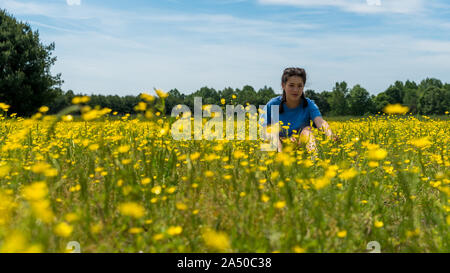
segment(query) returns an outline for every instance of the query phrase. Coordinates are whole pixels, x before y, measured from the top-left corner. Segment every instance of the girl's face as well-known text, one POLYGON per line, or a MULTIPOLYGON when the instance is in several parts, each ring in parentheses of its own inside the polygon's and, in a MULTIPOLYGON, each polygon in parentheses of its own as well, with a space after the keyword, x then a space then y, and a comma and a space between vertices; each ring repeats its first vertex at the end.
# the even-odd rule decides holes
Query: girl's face
POLYGON ((299 101, 301 98, 303 92, 304 84, 303 80, 301 77, 297 76, 292 76, 290 77, 289 77, 286 83, 282 83, 282 87, 284 91, 285 89, 286 95, 286 100, 289 101, 299 101))

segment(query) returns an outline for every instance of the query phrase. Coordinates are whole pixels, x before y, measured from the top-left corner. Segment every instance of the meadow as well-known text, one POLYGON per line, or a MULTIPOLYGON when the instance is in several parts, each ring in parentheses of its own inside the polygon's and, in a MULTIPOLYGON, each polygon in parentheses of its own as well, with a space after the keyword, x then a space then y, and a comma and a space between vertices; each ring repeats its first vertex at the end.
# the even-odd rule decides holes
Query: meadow
MULTIPOLYGON (((0 123, 0 252, 65 252, 69 241, 78 241, 83 252, 368 252, 367 244, 372 241, 378 242, 382 252, 450 252, 450 177, 449 164, 450 124, 447 117, 441 118, 383 114, 361 118, 329 120, 330 128, 342 138, 340 142, 329 141, 318 129, 313 129, 319 151, 317 160, 312 161, 304 146, 286 143, 282 153, 260 151, 261 140, 202 140, 174 141, 170 133, 172 118, 150 114, 142 104, 143 115, 115 117, 110 109, 86 109, 80 119, 75 119, 69 114, 72 108, 58 116, 47 116, 45 108, 31 118, 25 119, 3 112, 0 123)), ((74 107, 84 103, 79 98, 74 107)))

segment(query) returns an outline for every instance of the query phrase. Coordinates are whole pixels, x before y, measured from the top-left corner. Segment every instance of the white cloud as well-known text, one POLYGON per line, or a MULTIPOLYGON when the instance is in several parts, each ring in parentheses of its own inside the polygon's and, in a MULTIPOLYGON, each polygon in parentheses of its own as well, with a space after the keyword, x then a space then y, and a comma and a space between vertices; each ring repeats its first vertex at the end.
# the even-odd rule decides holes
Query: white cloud
POLYGON ((335 7, 349 12, 362 13, 398 13, 402 14, 417 13, 423 9, 425 4, 424 0, 383 0, 385 1, 377 0, 306 0, 258 0, 260 4, 273 5, 286 5, 302 7, 335 7))
MULTIPOLYGON (((301 66, 306 68, 309 76, 307 87, 319 91, 331 89, 336 81, 346 80, 350 85, 360 84, 373 94, 382 91, 395 81, 408 79, 418 81, 430 76, 449 82, 450 60, 450 40, 417 39, 413 34, 391 35, 387 33, 362 31, 341 33, 330 32, 321 20, 311 22, 304 19, 291 21, 287 18, 266 17, 262 19, 247 18, 225 14, 208 14, 181 12, 177 13, 151 9, 144 12, 134 11, 113 10, 84 3, 83 9, 73 9, 60 2, 60 6, 53 4, 22 3, 12 0, 0 0, 0 4, 11 12, 26 18, 29 14, 46 16, 52 20, 30 23, 40 28, 40 35, 44 43, 56 42, 56 49, 54 53, 58 60, 52 70, 55 74, 61 72, 65 82, 62 89, 72 89, 78 92, 90 92, 108 94, 134 94, 157 87, 166 90, 176 88, 188 94, 205 85, 218 89, 226 87, 240 88, 247 83, 258 89, 267 84, 279 92, 281 71, 288 66, 301 66), (84 27, 74 28, 75 23, 84 27)), ((421 16, 392 16, 398 26, 422 26, 431 19, 422 14, 421 16), (398 17, 405 21, 399 25, 398 17)), ((324 5, 333 2, 357 2, 353 1, 338 1, 318 0, 314 1, 291 1, 324 5)), ((368 6, 365 0, 358 2, 369 8, 385 8, 388 0, 381 0, 381 6, 368 6)))
POLYGON ((81 5, 81 0, 66 0, 66 3, 70 6, 72 6, 77 5, 77 6, 81 5))
POLYGON ((381 6, 381 0, 366 0, 366 1, 368 5, 381 6))

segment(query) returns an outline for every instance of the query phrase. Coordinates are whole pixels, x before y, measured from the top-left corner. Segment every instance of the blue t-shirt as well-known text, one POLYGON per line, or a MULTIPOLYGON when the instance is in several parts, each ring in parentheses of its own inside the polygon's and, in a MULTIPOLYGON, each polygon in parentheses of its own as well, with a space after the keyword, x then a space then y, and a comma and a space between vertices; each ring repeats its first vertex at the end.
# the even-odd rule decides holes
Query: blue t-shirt
MULTIPOLYGON (((284 112, 279 115, 279 121, 283 122, 282 126, 289 126, 289 129, 285 129, 280 126, 280 131, 279 136, 286 137, 286 131, 288 131, 288 136, 292 135, 295 129, 299 134, 303 128, 310 125, 310 120, 313 121, 316 117, 321 116, 321 114, 317 106, 312 99, 306 98, 308 106, 304 108, 302 102, 295 108, 291 109, 286 106, 286 103, 283 103, 284 112)), ((281 105, 282 95, 279 96, 271 99, 264 107, 260 122, 261 126, 267 126, 267 124, 271 124, 271 105, 281 105)))

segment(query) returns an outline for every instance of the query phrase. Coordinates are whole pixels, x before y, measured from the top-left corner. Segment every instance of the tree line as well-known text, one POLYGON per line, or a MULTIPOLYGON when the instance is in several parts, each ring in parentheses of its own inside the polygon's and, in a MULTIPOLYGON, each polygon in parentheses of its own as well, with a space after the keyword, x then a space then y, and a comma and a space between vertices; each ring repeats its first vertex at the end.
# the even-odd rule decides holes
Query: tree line
MULTIPOLYGON (((440 80, 433 78, 423 79, 419 84, 409 80, 405 82, 397 81, 385 90, 376 95, 370 95, 368 91, 359 84, 350 88, 345 81, 336 83, 332 90, 319 92, 309 89, 305 91, 306 97, 314 100, 323 115, 328 116, 360 116, 380 113, 387 104, 401 104, 409 107, 411 114, 441 115, 450 110, 450 83, 443 84, 440 80)), ((251 104, 257 106, 264 105, 271 99, 281 94, 281 90, 278 94, 270 87, 265 86, 256 91, 251 85, 246 85, 242 89, 229 87, 219 90, 207 87, 203 87, 190 94, 185 94, 177 89, 173 89, 168 92, 168 96, 165 100, 166 109, 165 114, 170 116, 172 108, 179 104, 187 105, 190 109, 194 109, 194 97, 202 97, 202 104, 210 104, 221 105, 224 98, 226 104, 243 105, 251 104)), ((93 107, 97 105, 109 108, 121 114, 129 113, 136 114, 134 107, 141 101, 140 94, 135 96, 131 95, 124 96, 112 95, 90 95, 89 105, 93 107)), ((57 97, 48 105, 51 109, 51 113, 55 113, 71 105, 72 99, 76 96, 84 96, 88 94, 75 93, 71 90, 64 92, 59 89, 57 97)))

